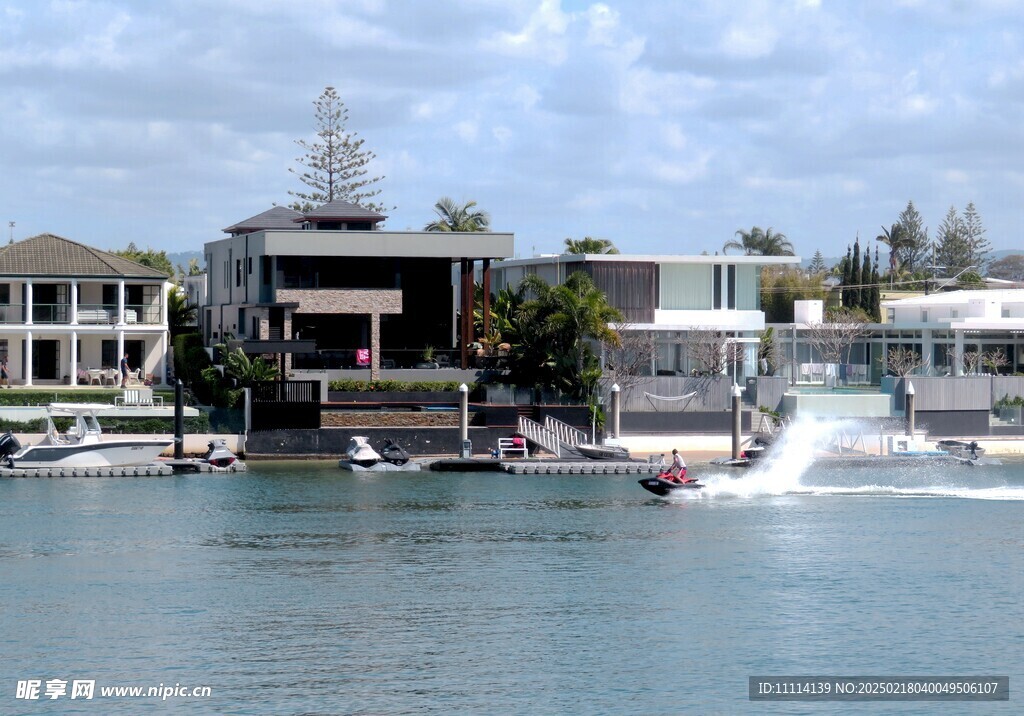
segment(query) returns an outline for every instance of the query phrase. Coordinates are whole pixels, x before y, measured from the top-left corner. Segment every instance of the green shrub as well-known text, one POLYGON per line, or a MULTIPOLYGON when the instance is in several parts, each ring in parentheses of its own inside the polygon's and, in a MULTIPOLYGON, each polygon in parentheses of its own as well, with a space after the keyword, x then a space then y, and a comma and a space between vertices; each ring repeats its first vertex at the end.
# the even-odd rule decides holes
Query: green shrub
POLYGON ((1005 393, 1004 396, 997 401, 994 406, 995 408, 1012 407, 1024 407, 1024 397, 1020 396, 1016 396, 1012 399, 1005 393))
MULTIPOLYGON (((386 380, 371 381, 347 379, 329 381, 328 389, 333 392, 447 392, 458 391, 461 381, 408 381, 386 380)), ((477 383, 469 383, 468 387, 471 393, 477 389, 477 383)))

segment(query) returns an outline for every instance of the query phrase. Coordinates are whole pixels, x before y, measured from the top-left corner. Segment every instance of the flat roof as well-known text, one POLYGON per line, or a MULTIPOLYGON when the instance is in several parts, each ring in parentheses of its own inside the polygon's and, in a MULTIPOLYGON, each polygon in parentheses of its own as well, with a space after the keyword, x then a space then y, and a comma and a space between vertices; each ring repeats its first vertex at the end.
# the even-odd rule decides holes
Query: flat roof
POLYGON ((994 289, 990 290, 966 290, 942 292, 921 296, 900 299, 882 300, 881 305, 894 307, 920 305, 950 305, 965 304, 972 300, 984 299, 1000 302, 1024 302, 1024 289, 994 289))
POLYGON ((696 255, 648 255, 626 254, 558 254, 502 261, 499 267, 590 262, 648 263, 671 264, 717 264, 780 265, 799 264, 802 259, 798 256, 696 255))
MULTIPOLYGON (((471 259, 500 258, 511 256, 514 250, 514 234, 498 232, 464 232, 384 231, 306 230, 266 230, 244 235, 263 242, 263 256, 319 256, 374 257, 385 256, 419 258, 471 259)), ((239 240, 243 236, 233 236, 206 243, 205 247, 214 247, 220 243, 239 240)))

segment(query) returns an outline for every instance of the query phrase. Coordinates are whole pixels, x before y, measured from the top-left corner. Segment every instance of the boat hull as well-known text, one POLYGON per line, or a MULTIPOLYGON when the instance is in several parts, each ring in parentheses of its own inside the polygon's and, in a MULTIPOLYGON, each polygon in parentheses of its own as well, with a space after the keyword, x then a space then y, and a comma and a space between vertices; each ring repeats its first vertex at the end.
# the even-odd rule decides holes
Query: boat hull
POLYGON ((630 457, 629 451, 624 448, 616 446, 588 445, 584 444, 575 446, 576 450, 582 455, 590 459, 605 460, 628 460, 630 457))
POLYGON ((79 467, 135 466, 150 464, 155 461, 165 449, 173 445, 174 440, 137 439, 139 440, 115 440, 75 445, 40 445, 27 447, 10 457, 10 462, 17 468, 79 467))

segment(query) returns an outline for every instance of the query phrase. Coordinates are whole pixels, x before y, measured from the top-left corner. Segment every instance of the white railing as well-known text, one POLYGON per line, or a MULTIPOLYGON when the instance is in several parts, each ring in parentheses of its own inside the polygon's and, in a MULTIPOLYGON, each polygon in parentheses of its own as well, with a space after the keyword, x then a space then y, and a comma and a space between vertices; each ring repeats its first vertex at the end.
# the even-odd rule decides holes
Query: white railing
POLYGON ((585 444, 589 442, 587 434, 580 430, 550 416, 545 416, 544 427, 555 435, 560 442, 574 447, 581 444, 585 444))
POLYGON ((561 457, 561 445, 557 436, 543 425, 520 415, 518 422, 518 432, 523 435, 526 439, 542 447, 552 453, 557 457, 561 457))

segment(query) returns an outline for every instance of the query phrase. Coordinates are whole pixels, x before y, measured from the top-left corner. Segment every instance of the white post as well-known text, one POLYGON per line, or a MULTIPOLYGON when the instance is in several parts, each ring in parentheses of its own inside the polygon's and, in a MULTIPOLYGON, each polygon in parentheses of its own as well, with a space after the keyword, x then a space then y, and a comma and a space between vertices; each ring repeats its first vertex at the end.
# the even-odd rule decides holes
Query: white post
POLYGON ((27 279, 25 283, 26 290, 25 293, 26 300, 25 313, 25 325, 33 325, 33 285, 31 279, 27 279))
POLYGON ((913 440, 915 428, 915 390, 912 383, 908 379, 905 391, 906 434, 913 440))
POLYGON ((118 281, 118 311, 116 325, 123 325, 125 321, 125 282, 123 279, 118 281))
POLYGON ((77 346, 77 331, 72 331, 70 335, 70 380, 70 385, 77 386, 77 365, 78 361, 77 346))
POLYGON ((117 354, 115 358, 115 364, 113 367, 119 371, 120 367, 120 360, 125 356, 124 337, 124 331, 120 329, 116 330, 117 340, 117 354))
POLYGON ((737 461, 740 457, 741 449, 741 388, 735 382, 731 390, 732 399, 732 459, 737 461))
POLYGON ((168 297, 169 291, 174 285, 168 282, 163 285, 163 292, 160 298, 161 304, 160 321, 162 325, 166 327, 168 324, 168 297))
MULTIPOLYGON (((160 359, 158 365, 159 374, 154 379, 154 384, 164 384, 166 381, 167 369, 168 337, 166 331, 161 335, 160 342, 161 340, 160 359)), ((145 371, 143 371, 143 378, 145 378, 145 371)))
POLYGON ((619 385, 615 382, 610 389, 611 395, 611 437, 618 439, 620 436, 620 394, 621 390, 619 385))
POLYGON ((25 365, 23 367, 24 385, 29 386, 33 386, 32 377, 33 349, 33 335, 30 330, 26 335, 25 365))
MULTIPOLYGON (((460 455, 463 448, 464 442, 468 440, 468 387, 464 382, 458 388, 460 401, 459 406, 459 423, 460 455)), ((462 455, 462 457, 471 457, 471 455, 462 455)))
POLYGON ((70 285, 70 321, 71 325, 77 325, 78 321, 78 317, 77 313, 78 307, 78 284, 77 279, 72 279, 70 285))

